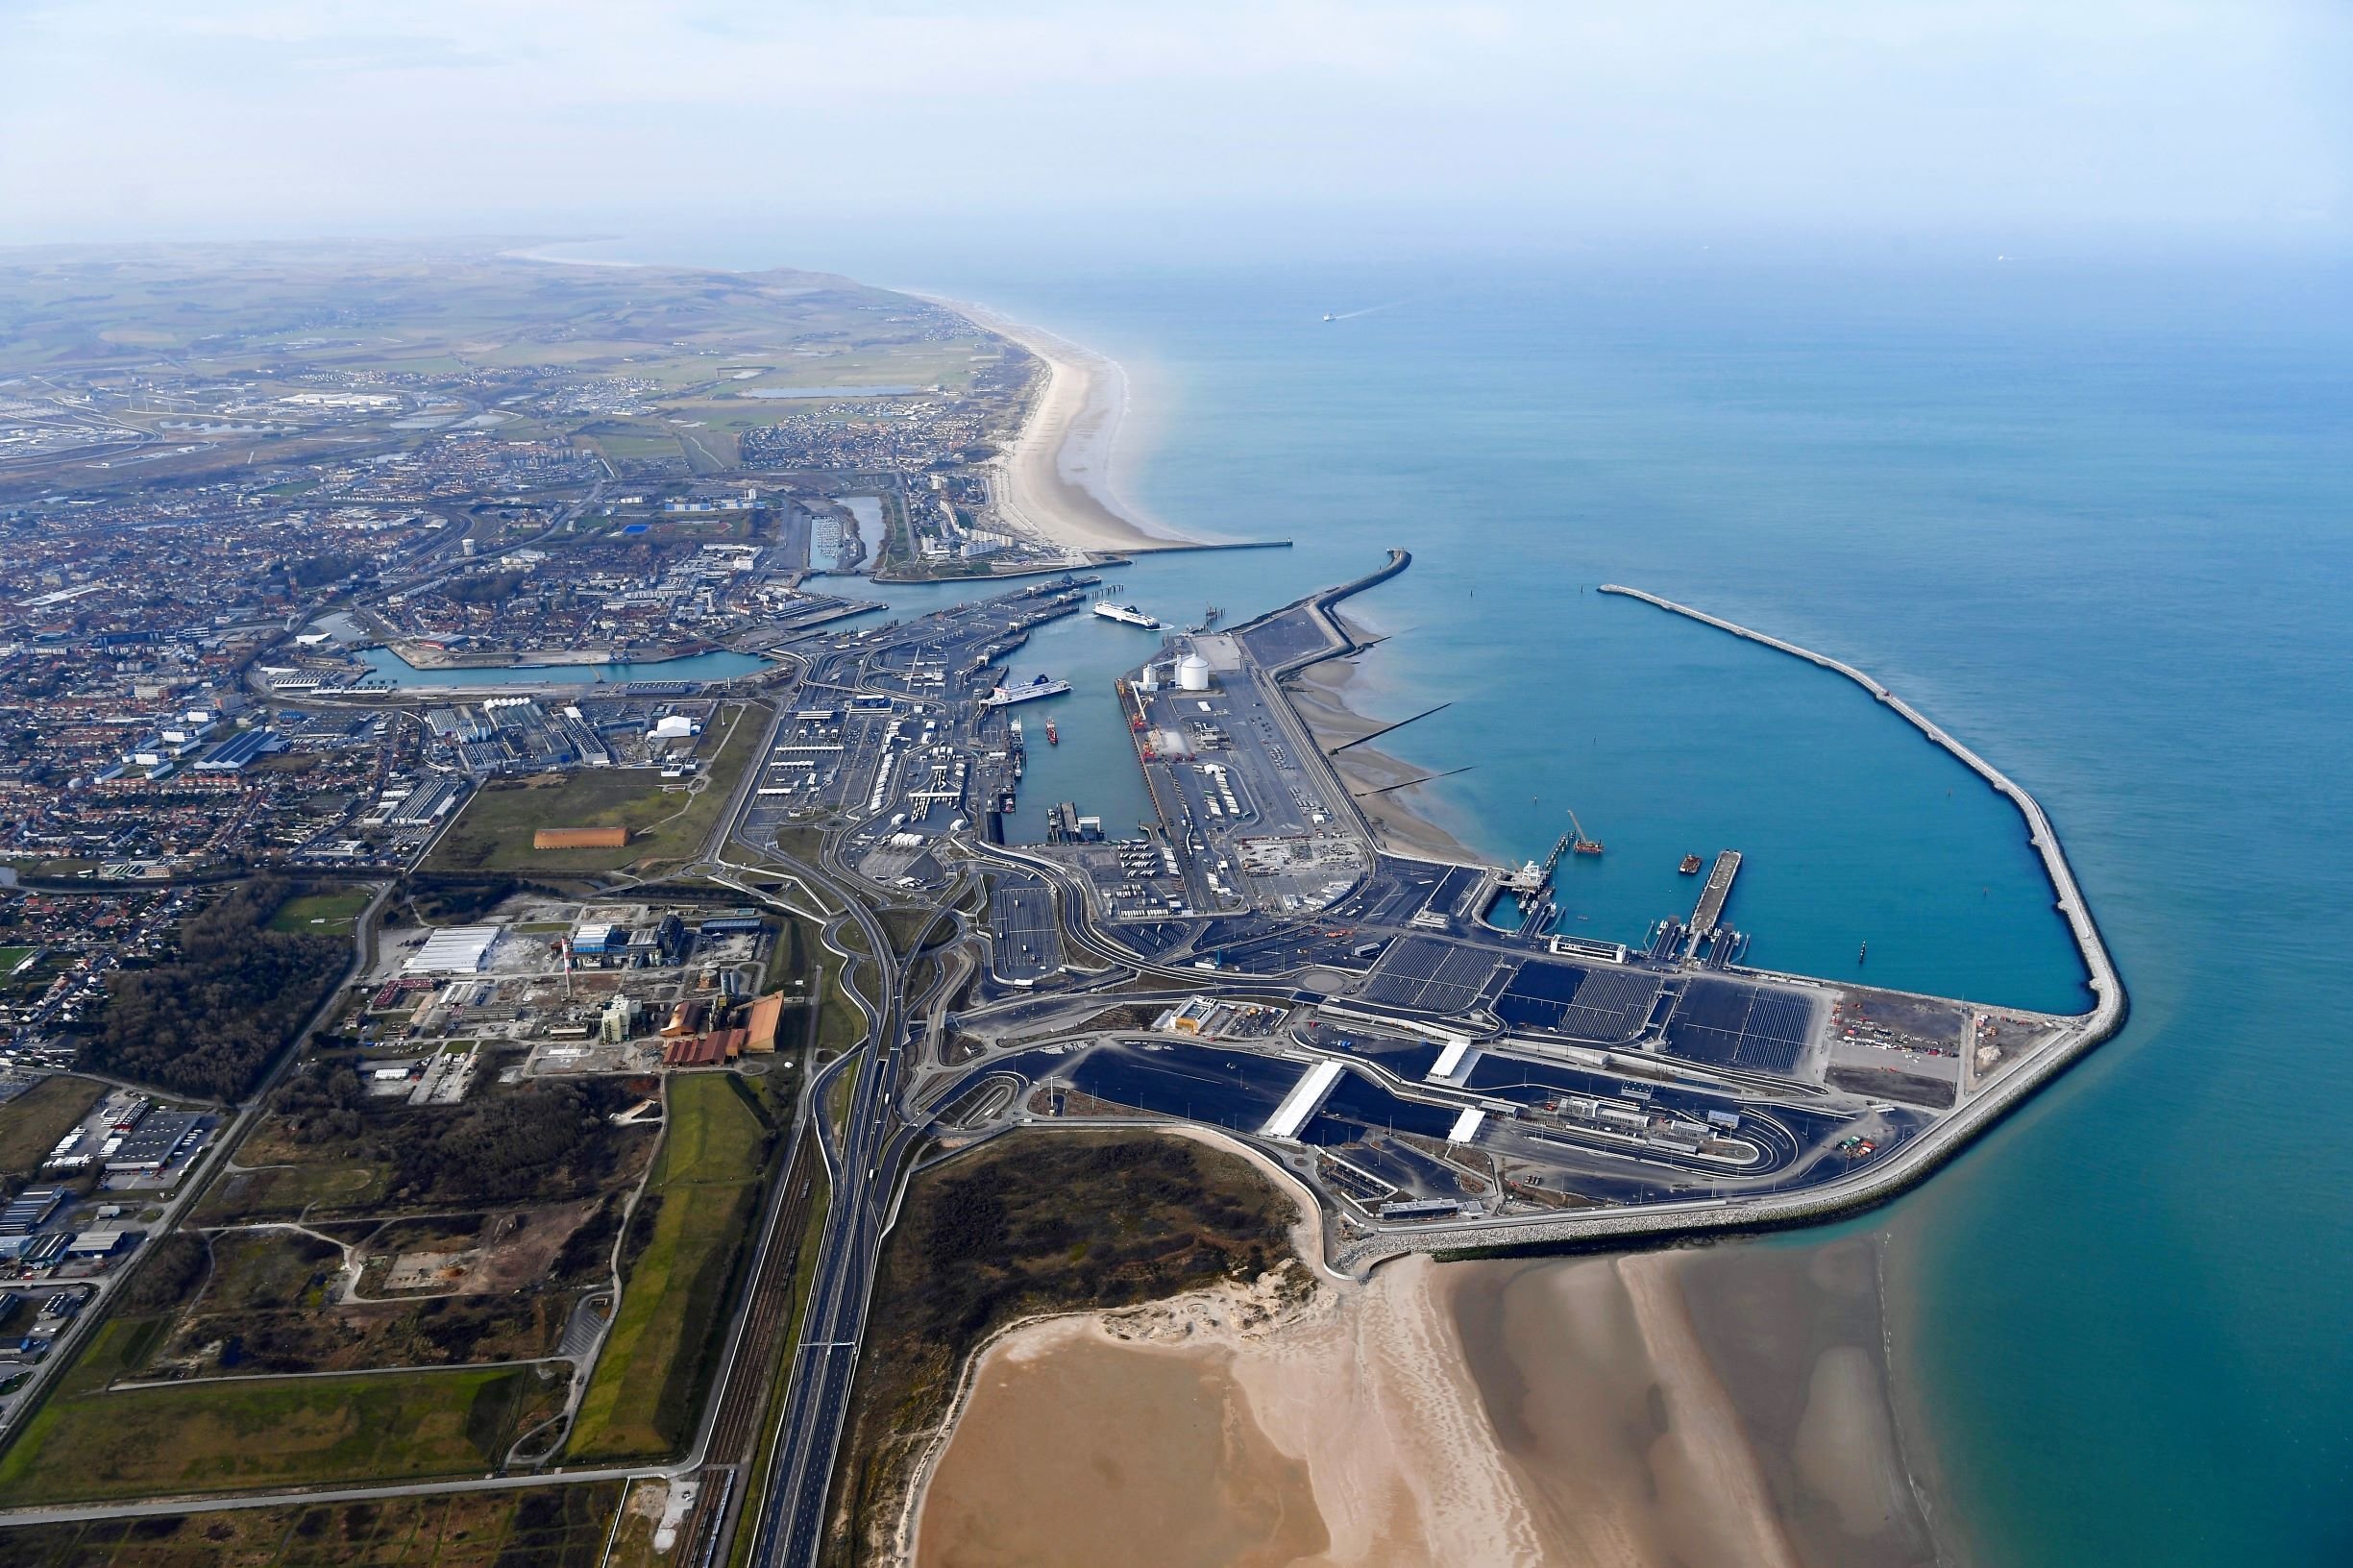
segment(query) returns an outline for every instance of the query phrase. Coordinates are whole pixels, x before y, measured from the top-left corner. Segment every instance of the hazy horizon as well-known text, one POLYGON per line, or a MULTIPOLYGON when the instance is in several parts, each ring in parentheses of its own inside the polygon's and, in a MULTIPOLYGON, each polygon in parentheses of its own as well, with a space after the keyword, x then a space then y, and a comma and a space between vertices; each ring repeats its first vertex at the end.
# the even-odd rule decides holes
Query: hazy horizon
POLYGON ((2347 251, 2353 14, 2319 3, 1850 4, 1812 0, 1765 8, 1685 0, 1627 13, 1531 5, 1207 5, 1132 12, 1047 0, 1003 7, 895 4, 848 14, 798 5, 753 16, 704 6, 423 5, 404 13, 241 0, 190 11, 139 1, 104 10, 37 2, 0 6, 0 132, 21 154, 0 166, 1 243, 363 236, 637 233, 730 226, 774 234, 961 237, 981 248, 1048 234, 1105 253, 1675 247, 1984 256, 2019 252, 2347 251))

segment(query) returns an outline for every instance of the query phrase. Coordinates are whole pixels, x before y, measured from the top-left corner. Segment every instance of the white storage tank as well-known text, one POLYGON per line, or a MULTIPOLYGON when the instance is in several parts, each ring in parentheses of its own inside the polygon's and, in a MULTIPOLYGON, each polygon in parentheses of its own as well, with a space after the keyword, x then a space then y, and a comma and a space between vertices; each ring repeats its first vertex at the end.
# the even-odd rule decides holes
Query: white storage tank
POLYGON ((1209 688, 1210 665, 1198 652, 1189 652, 1180 659, 1176 668, 1178 689, 1187 692, 1206 692, 1209 688))

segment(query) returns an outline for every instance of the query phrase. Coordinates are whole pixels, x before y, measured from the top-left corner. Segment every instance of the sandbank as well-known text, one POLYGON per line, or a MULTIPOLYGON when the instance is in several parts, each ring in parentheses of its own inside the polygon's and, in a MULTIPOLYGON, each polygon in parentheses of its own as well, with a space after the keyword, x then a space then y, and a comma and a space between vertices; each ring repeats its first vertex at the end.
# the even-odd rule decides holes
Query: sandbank
POLYGON ((1910 1484, 1877 1323, 1876 1241, 1861 1237, 1811 1247, 1750 1245, 1605 1258, 1442 1264, 1412 1256, 1274 1314, 1237 1310, 1236 1292, 1211 1292, 1130 1311, 1060 1317, 1016 1330, 989 1349, 919 1510, 916 1561, 942 1568, 1113 1559, 1162 1568, 1220 1562, 1308 1565, 1568 1564, 1606 1567, 1920 1563, 1940 1556, 1910 1484))
POLYGON ((1115 499, 1111 480, 1114 441, 1127 404, 1127 380, 1117 363, 1044 331, 965 302, 938 300, 984 328, 1019 344, 1042 361, 1045 373, 1012 450, 991 465, 997 510, 1012 527, 1082 553, 1121 554, 1192 546, 1195 542, 1146 523, 1134 507, 1115 499))

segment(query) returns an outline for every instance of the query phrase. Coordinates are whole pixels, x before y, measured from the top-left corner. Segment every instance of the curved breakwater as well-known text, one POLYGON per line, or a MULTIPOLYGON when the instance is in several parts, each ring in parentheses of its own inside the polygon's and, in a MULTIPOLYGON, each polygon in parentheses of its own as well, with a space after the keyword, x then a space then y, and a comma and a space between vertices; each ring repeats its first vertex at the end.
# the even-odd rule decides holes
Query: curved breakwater
POLYGON ((2017 806, 2028 825, 2030 845, 2037 851, 2056 895, 2056 905, 2071 928, 2096 1001, 2085 1023, 2111 1032, 2122 1022, 2127 1003, 2124 992, 2056 833, 2042 806, 2030 794, 1973 750, 1867 674, 1842 661, 1648 592, 1616 584, 1602 584, 1600 593, 1635 599, 1822 667, 1854 681, 1963 763, 2017 806))
POLYGON ((1481 1233, 1481 1242, 1506 1248, 1625 1240, 1648 1236, 1766 1229, 1822 1220, 1879 1204, 1918 1183, 2086 1052, 2119 1031, 2129 1010, 2126 994, 2047 815, 2030 793, 1872 676, 1842 661, 1648 592, 1605 583, 1599 592, 1641 600, 1822 667, 1852 680, 1960 761, 2017 807, 2078 948, 2096 1006, 2076 1017, 2065 1037, 2020 1065, 1935 1127, 1868 1172, 1800 1194, 1646 1206, 1555 1220, 1497 1220, 1451 1226, 1442 1234, 1380 1234, 1341 1249, 1333 1262, 1360 1274, 1385 1259, 1411 1253, 1462 1250, 1468 1233, 1481 1233))

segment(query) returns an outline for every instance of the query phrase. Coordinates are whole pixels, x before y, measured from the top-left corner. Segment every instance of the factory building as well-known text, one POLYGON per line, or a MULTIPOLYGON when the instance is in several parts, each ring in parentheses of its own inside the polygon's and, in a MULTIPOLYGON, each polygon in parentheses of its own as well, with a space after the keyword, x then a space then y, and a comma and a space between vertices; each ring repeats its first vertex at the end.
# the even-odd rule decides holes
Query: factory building
POLYGON ((404 964, 404 973, 411 975, 474 973, 481 969, 493 945, 503 932, 500 926, 485 924, 445 927, 434 930, 420 950, 404 964))

